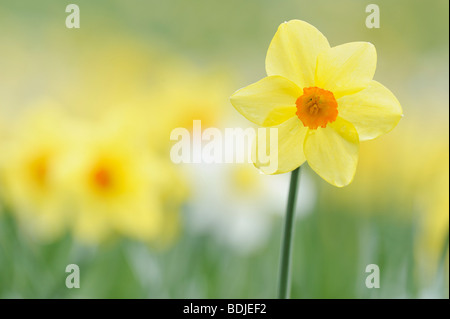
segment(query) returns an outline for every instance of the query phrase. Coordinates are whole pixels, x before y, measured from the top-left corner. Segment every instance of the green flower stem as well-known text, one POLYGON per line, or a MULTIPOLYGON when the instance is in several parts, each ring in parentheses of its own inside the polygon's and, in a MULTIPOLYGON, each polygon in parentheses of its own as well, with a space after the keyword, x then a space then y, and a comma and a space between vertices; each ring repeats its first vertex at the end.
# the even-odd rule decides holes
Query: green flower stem
POLYGON ((289 193, 284 226, 282 237, 281 255, 279 272, 278 293, 278 299, 288 299, 290 295, 290 271, 293 231, 295 212, 297 193, 298 183, 300 172, 300 167, 291 172, 289 193))

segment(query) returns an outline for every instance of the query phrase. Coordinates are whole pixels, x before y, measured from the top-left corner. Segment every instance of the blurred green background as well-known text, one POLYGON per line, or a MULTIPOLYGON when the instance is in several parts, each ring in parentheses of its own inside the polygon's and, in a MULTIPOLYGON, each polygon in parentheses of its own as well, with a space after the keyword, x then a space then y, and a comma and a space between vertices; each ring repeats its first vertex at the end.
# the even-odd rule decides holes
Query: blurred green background
POLYGON ((368 29, 365 25, 367 1, 233 0, 223 2, 204 0, 181 0, 159 1, 79 0, 81 29, 66 29, 65 1, 0 1, 0 298, 275 298, 282 220, 288 188, 288 176, 262 176, 249 164, 208 164, 174 165, 170 160, 170 131, 178 126, 190 128, 194 119, 202 119, 202 127, 250 127, 227 101, 232 92, 263 77, 266 50, 279 24, 290 19, 302 19, 316 26, 328 39, 332 46, 353 41, 370 41, 376 46, 378 55, 376 79, 391 89, 402 105, 405 116, 391 134, 362 144, 359 164, 354 182, 342 190, 325 183, 308 168, 302 171, 295 236, 292 278, 292 298, 448 298, 449 136, 448 1, 376 1, 380 9, 380 29, 368 29), (67 264, 78 264, 81 272, 81 289, 68 289, 65 285, 67 264), (378 264, 381 275, 381 288, 368 290, 365 285, 367 264, 378 264))

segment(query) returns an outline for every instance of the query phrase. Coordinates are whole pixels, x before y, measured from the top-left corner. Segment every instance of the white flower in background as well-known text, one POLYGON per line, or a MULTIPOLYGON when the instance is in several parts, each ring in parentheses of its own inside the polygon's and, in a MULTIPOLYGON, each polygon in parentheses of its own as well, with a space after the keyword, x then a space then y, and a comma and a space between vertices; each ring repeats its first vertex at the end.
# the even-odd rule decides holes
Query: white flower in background
MULTIPOLYGON (((286 196, 289 176, 285 175, 266 176, 262 174, 250 164, 193 164, 186 167, 190 178, 192 196, 188 204, 186 223, 186 227, 193 232, 211 235, 220 243, 228 246, 239 253, 246 254, 250 253, 265 245, 270 236, 272 223, 277 217, 281 217, 285 209, 286 196)), ((303 172, 301 179, 297 205, 297 217, 304 215, 312 210, 315 200, 315 190, 314 185, 308 175, 303 172)))

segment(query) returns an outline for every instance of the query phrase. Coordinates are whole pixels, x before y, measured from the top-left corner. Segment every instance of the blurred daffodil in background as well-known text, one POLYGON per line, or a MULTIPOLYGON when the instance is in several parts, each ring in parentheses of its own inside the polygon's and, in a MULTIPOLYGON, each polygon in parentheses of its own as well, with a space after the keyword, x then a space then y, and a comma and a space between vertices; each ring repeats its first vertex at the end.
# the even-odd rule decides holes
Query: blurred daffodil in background
MULTIPOLYGON (((238 111, 255 124, 266 126, 274 126, 279 129, 278 152, 278 168, 275 173, 284 173, 292 171, 307 161, 311 168, 327 181, 336 186, 344 186, 350 183, 356 171, 360 140, 370 140, 391 130, 400 120, 402 112, 399 102, 389 90, 379 83, 373 80, 376 66, 376 48, 369 42, 353 42, 331 48, 323 34, 310 24, 299 20, 291 20, 280 25, 268 49, 266 60, 267 77, 252 85, 237 91, 231 98, 232 103, 238 111)), ((260 162, 256 160, 255 165, 261 168, 260 162)))
POLYGON ((67 225, 67 212, 64 208, 64 199, 65 195, 61 189, 57 169, 70 139, 68 131, 69 121, 58 111, 57 107, 50 102, 40 102, 37 106, 28 111, 14 126, 11 138, 6 140, 2 146, 3 153, 1 167, 1 177, 3 182, 2 194, 6 204, 15 208, 14 210, 24 227, 39 237, 52 239, 63 231, 67 225))
MULTIPOLYGON (((168 165, 157 154, 153 154, 143 141, 138 137, 133 138, 122 124, 110 119, 106 116, 104 120, 109 123, 93 123, 83 131, 68 157, 65 167, 65 175, 71 188, 70 192, 74 193, 72 206, 74 218, 73 225, 75 235, 83 240, 96 242, 106 238, 112 234, 117 234, 145 241, 153 241, 169 239, 166 235, 166 226, 168 219, 173 223, 178 222, 171 211, 166 211, 164 192, 167 187, 166 182, 171 181, 170 189, 183 188, 182 182, 173 178, 172 167, 168 165)), ((175 196, 171 200, 173 205, 180 202, 180 198, 175 196)))
MULTIPOLYGON (((263 114, 247 108, 250 123, 229 103, 230 92, 264 77, 262 66, 269 46, 274 58, 288 51, 292 22, 283 24, 271 46, 272 37, 280 22, 293 19, 309 21, 329 37, 330 43, 315 28, 295 22, 293 28, 306 28, 317 39, 307 48, 325 62, 326 74, 340 61, 329 59, 340 42, 371 41, 378 50, 376 79, 391 89, 407 112, 393 133, 360 144, 358 171, 348 188, 331 187, 313 172, 340 186, 350 181, 354 166, 354 154, 345 176, 333 176, 311 164, 303 169, 296 212, 292 292, 293 298, 353 298, 448 297, 448 254, 445 245, 448 229, 448 1, 438 0, 427 3, 405 1, 380 1, 382 28, 369 30, 364 26, 365 3, 324 1, 312 2, 289 0, 281 3, 256 0, 219 2, 205 0, 183 1, 80 1, 81 29, 65 28, 65 5, 49 0, 0 2, 0 218, 0 298, 272 298, 277 282, 267 277, 277 271, 281 217, 286 199, 288 175, 262 175, 250 163, 220 164, 174 164, 170 158, 172 130, 182 127, 193 134, 193 122, 200 120, 202 129, 216 128, 272 126, 292 124, 318 126, 311 138, 339 123, 338 118, 323 128, 311 118, 298 118, 296 101, 310 85, 335 93, 340 117, 352 123, 359 140, 375 137, 390 130, 397 123, 401 112, 396 99, 374 81, 368 88, 387 94, 387 99, 376 99, 377 105, 391 106, 394 111, 379 127, 373 121, 358 122, 338 106, 343 99, 353 108, 352 96, 363 100, 366 89, 350 95, 323 82, 307 82, 317 75, 311 63, 305 76, 288 67, 295 59, 269 59, 267 72, 285 90, 274 89, 283 100, 281 107, 263 114), (376 262, 381 268, 381 289, 365 288, 365 266, 376 262), (81 268, 81 288, 69 289, 64 286, 66 265, 75 263, 81 268), (318 54, 319 46, 330 46, 329 54, 318 54), (371 124, 377 131, 366 131, 362 124, 371 124)), ((366 57, 363 78, 368 81, 374 70, 374 51, 370 44, 360 44, 360 57, 366 57)), ((289 171, 302 163, 303 152, 295 152, 285 157, 284 168, 289 171)), ((266 103, 277 99, 267 96, 266 103)))

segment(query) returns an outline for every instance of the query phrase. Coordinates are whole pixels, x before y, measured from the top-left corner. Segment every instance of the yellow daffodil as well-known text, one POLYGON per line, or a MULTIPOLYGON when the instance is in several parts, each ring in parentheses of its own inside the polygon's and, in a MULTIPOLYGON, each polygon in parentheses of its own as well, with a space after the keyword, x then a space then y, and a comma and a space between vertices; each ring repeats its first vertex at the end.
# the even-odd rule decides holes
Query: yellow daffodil
MULTIPOLYGON (((278 169, 273 173, 277 174, 292 171, 307 161, 310 167, 326 181, 338 187, 345 186, 352 181, 357 165, 360 141, 373 139, 393 129, 402 116, 401 106, 393 94, 381 84, 373 80, 376 67, 376 51, 374 46, 367 42, 353 42, 337 46, 331 47, 323 34, 311 25, 303 21, 291 20, 280 25, 269 47, 266 58, 266 67, 267 77, 234 93, 231 98, 232 105, 247 119, 260 126, 278 128, 278 169)), ((264 172, 264 167, 256 160, 254 164, 264 172)))

